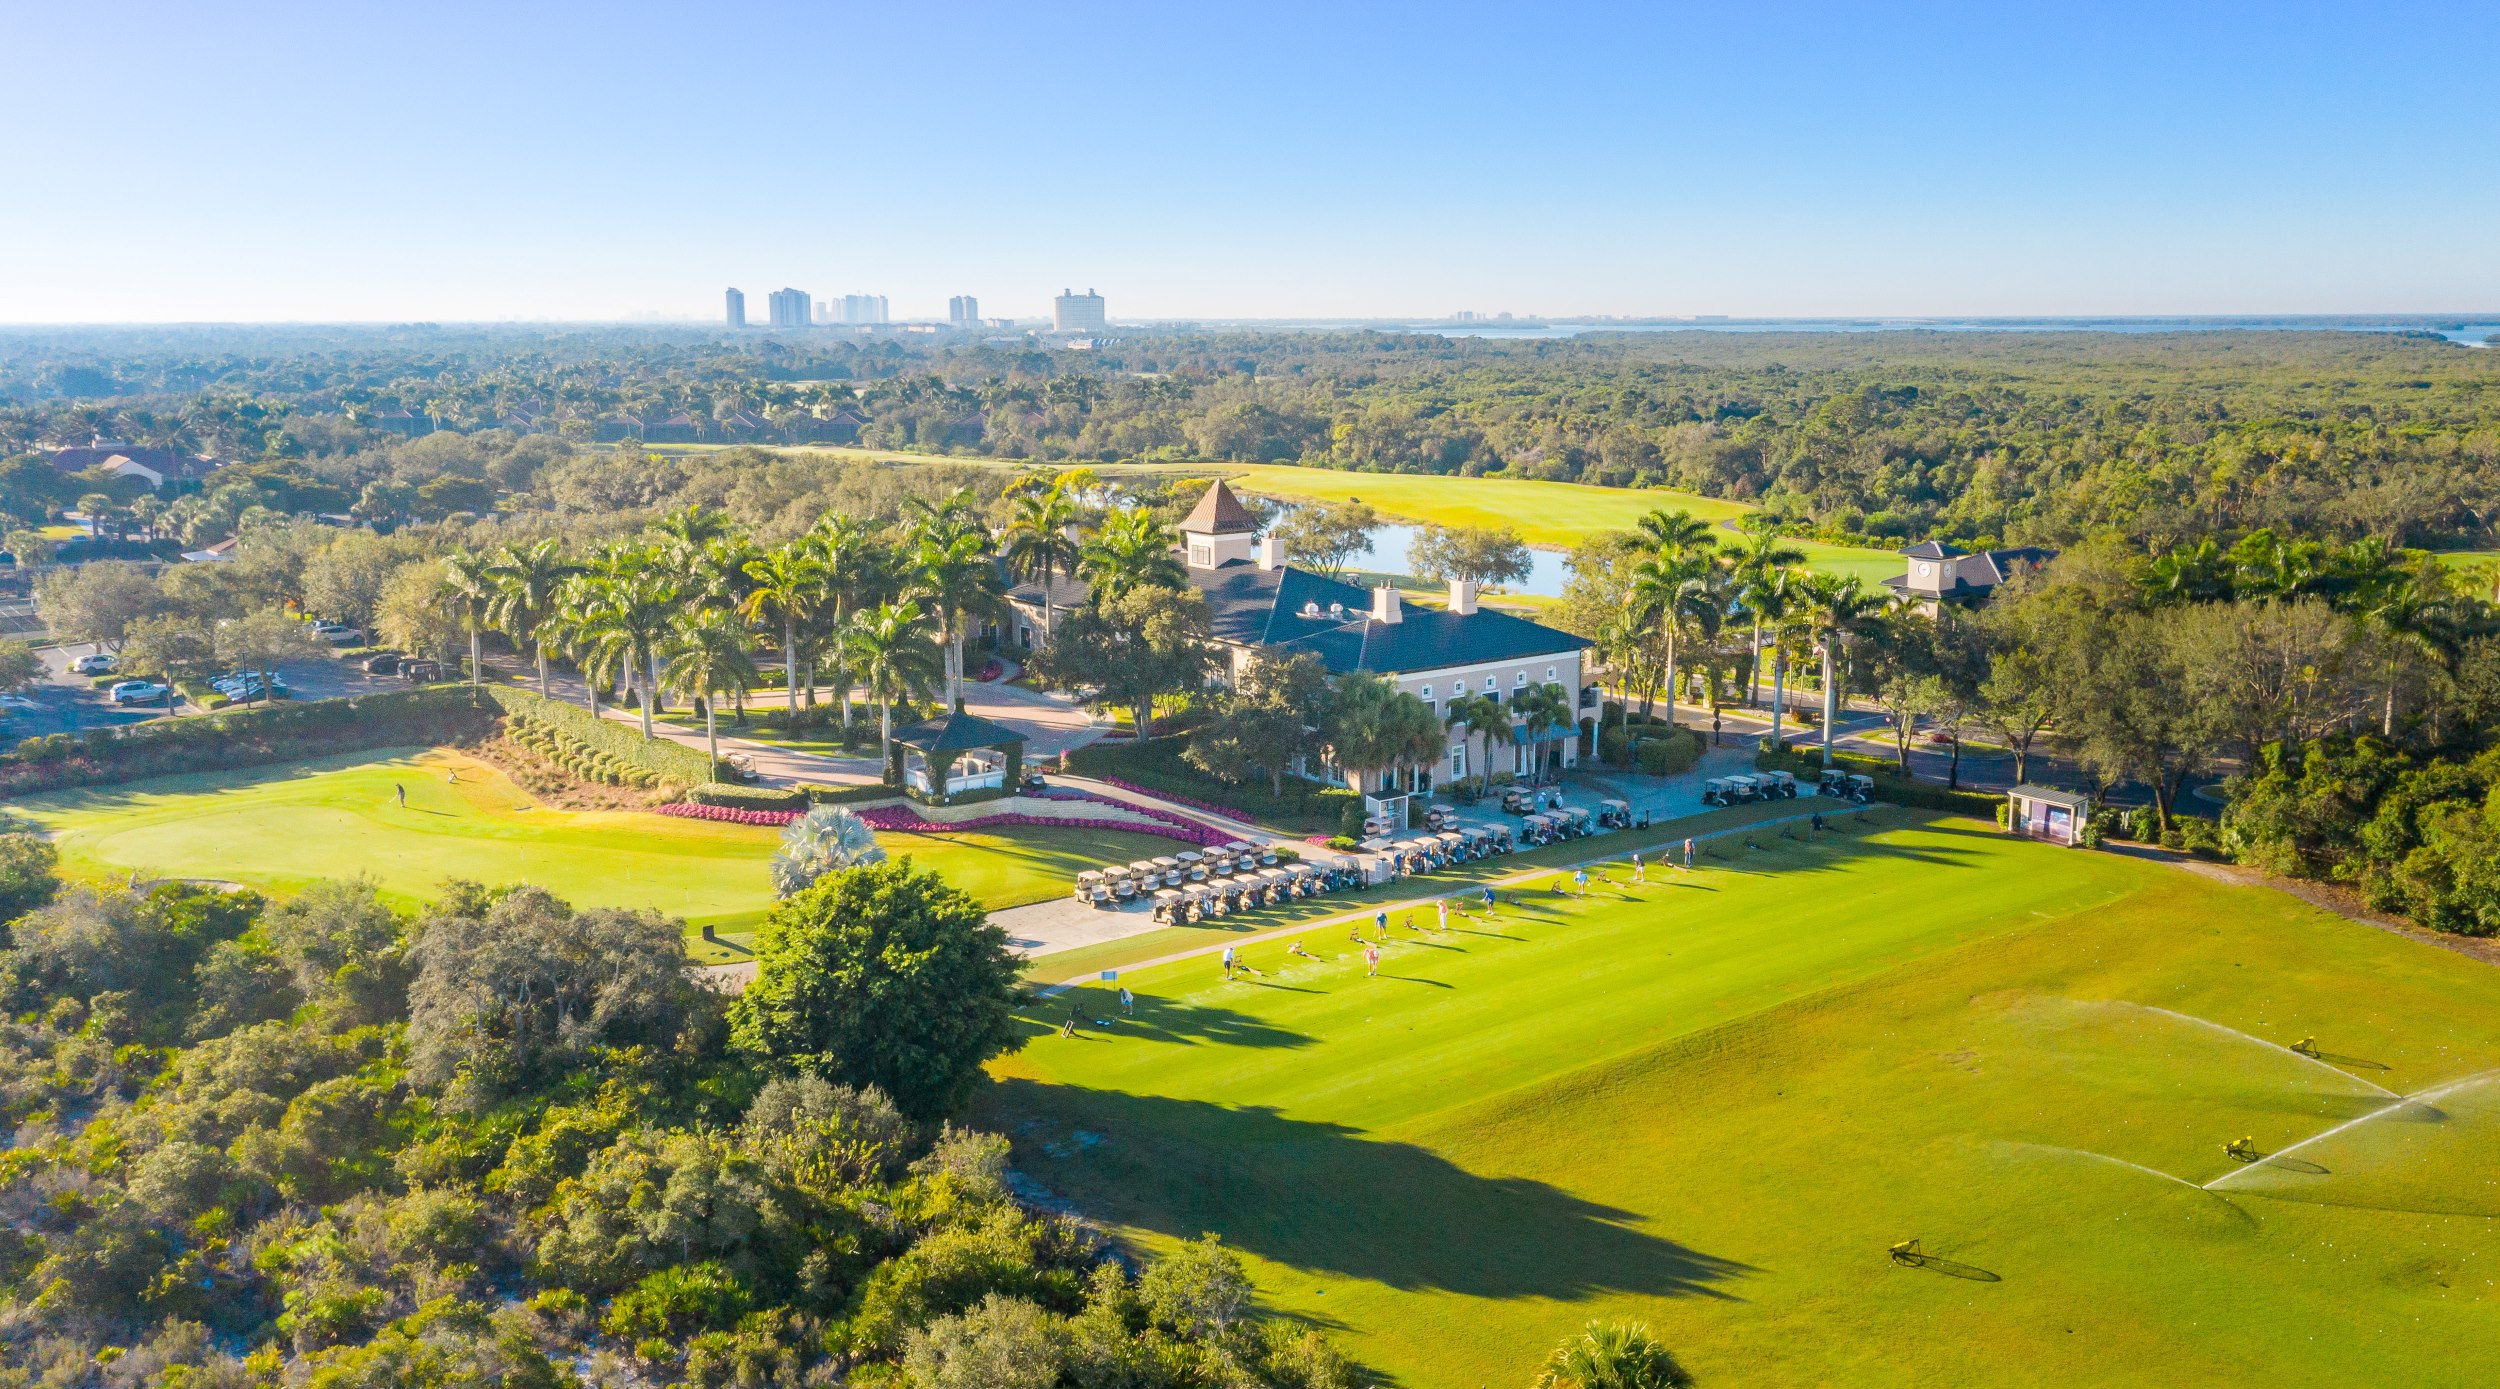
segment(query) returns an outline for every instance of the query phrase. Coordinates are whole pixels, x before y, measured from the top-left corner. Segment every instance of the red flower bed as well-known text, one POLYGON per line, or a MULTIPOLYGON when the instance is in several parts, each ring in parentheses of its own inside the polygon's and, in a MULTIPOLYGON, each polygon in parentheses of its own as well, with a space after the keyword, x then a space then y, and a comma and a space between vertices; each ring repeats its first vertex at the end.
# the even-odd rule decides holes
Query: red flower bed
POLYGON ((783 827, 799 819, 804 812, 797 810, 748 809, 678 802, 656 807, 656 813, 678 817, 755 826, 783 827))

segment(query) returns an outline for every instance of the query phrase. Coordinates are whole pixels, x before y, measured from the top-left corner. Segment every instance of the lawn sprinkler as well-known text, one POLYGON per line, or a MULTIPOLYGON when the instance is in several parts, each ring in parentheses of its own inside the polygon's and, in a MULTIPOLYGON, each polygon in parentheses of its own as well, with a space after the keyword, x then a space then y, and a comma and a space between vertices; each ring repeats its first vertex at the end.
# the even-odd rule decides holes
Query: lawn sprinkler
POLYGON ((1919 1238, 1913 1238, 1888 1246, 1888 1257, 1895 1263, 1907 1265, 1915 1265, 1923 1259, 1919 1238))
POLYGON ((2225 1145, 2225 1153, 2234 1160, 2243 1163, 2253 1163, 2259 1161, 2262 1155, 2256 1147, 2252 1137, 2243 1137, 2225 1145))
POLYGON ((2316 1059, 2319 1053, 2316 1039, 2312 1036, 2305 1036, 2291 1044, 2289 1049, 2297 1054, 2316 1059))

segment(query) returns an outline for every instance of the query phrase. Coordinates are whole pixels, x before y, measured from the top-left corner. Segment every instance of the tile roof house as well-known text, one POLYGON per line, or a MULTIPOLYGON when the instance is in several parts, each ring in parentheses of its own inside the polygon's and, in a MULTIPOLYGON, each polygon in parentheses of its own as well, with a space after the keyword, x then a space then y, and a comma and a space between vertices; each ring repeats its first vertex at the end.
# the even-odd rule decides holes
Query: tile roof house
POLYGON ((167 482, 184 483, 200 481, 223 464, 221 460, 204 455, 185 455, 169 449, 110 444, 56 449, 50 459, 51 466, 64 473, 80 473, 96 467, 118 476, 136 476, 147 482, 152 489, 162 490, 167 482))
POLYGON ((1882 581, 1886 589, 1905 601, 1913 602, 1932 615, 1943 602, 1970 604, 1984 601, 1995 588, 2026 569, 2046 563, 2056 552, 2037 547, 2009 547, 1974 553, 1930 539, 1904 550, 1905 574, 1882 581))
MULTIPOLYGON (((1560 685, 1586 715, 1594 716, 1595 694, 1585 678, 1586 639, 1512 614, 1479 606, 1474 583, 1453 581, 1446 608, 1408 603, 1394 586, 1369 589, 1295 567, 1284 562, 1281 540, 1259 537, 1256 516, 1219 479, 1180 526, 1186 574, 1208 601, 1214 634, 1228 652, 1230 674, 1238 679, 1257 655, 1309 652, 1335 674, 1363 671, 1388 679, 1445 715, 1450 701, 1465 695, 1483 695, 1505 704, 1531 686, 1560 685)), ((1008 590, 1016 621, 1008 641, 1030 648, 1044 629, 1042 585, 1024 581, 1008 590)), ((1488 769, 1470 765, 1469 739, 1454 731, 1446 754, 1419 779, 1465 777, 1488 769)), ((1510 745, 1489 748, 1493 770, 1522 771, 1533 765, 1536 752, 1516 727, 1510 745)), ((1049 585, 1050 606, 1063 611, 1086 600, 1088 585, 1062 577, 1049 585)), ((1561 743, 1564 765, 1577 763, 1577 727, 1546 730, 1542 741, 1561 743)))

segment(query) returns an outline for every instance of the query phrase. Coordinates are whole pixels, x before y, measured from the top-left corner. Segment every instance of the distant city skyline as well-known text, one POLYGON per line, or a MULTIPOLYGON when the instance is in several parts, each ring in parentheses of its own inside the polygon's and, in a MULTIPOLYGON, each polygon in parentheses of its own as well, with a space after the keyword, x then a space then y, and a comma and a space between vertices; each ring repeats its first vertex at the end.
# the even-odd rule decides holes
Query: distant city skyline
POLYGON ((2500 103, 2483 99, 2500 56, 2500 8, 2467 4, 2359 8, 2121 2, 2097 7, 1668 5, 1035 9, 760 3, 692 13, 656 6, 204 7, 145 1, 119 7, 16 5, 0 15, 18 110, 49 113, 1 156, 27 207, 0 225, 0 322, 725 320, 722 286, 875 285, 897 320, 945 322, 968 285, 993 317, 1048 319, 1059 287, 1099 285, 1122 320, 1443 318, 1450 314, 1880 316, 2466 313, 2500 310, 2500 103), (857 54, 881 99, 843 103, 825 82, 771 70, 769 53, 857 54), (1057 75, 1076 70, 1137 120, 1046 121, 1057 75), (110 100, 97 100, 100 55, 111 54, 110 100))

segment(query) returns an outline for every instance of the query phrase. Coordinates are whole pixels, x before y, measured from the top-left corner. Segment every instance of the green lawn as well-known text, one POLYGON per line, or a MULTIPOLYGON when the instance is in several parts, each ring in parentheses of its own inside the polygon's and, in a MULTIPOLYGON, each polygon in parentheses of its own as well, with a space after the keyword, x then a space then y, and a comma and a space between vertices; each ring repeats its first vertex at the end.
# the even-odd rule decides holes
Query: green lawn
MULTIPOLYGON (((53 831, 68 872, 96 877, 198 877, 289 892, 319 878, 370 875, 392 898, 412 904, 432 897, 446 877, 533 882, 579 904, 648 907, 729 932, 753 924, 772 900, 765 867, 779 831, 662 816, 642 811, 580 812, 543 808, 488 765, 450 750, 387 750, 228 773, 192 775, 28 798, 11 808, 53 831), (409 804, 398 807, 393 788, 406 787, 409 804)), ((1077 829, 1022 829, 1013 834, 882 835, 890 854, 911 856, 992 908, 1059 895, 1079 869, 1169 852, 1173 842, 1159 837, 1077 829)))
MULTIPOLYGON (((1275 940, 1245 950, 1262 974, 1227 983, 1210 957, 1121 974, 1140 999, 1137 1019, 1058 1038, 1065 999, 1040 1005, 1030 1045, 1002 1062, 975 1118, 1015 1137, 1020 1168, 1146 1244, 1214 1230, 1247 1256, 1269 1305, 1337 1329, 1351 1352, 1402 1384, 1455 1388, 1524 1383, 1553 1341, 1591 1318, 1646 1320, 1706 1385, 2489 1384, 2500 1359, 2500 975, 2485 964, 2161 864, 2011 841, 1974 822, 1890 813, 1853 832, 1769 845, 1689 877, 1575 901, 1540 894, 1444 937, 1400 936, 1368 979, 1342 926, 1305 934, 1306 961, 1275 940), (2223 1146, 2245 1135, 2270 1159, 2241 1168, 2223 1146), (1905 1267, 1885 1251, 1915 1237, 1934 1261, 1905 1267), (2326 1062, 2281 1049, 2310 1035, 2326 1062), (2455 1087, 2381 1113, 2399 1095, 2455 1087)), ((1110 1018, 1110 1000, 1081 989, 1083 1016, 1110 1018)))

